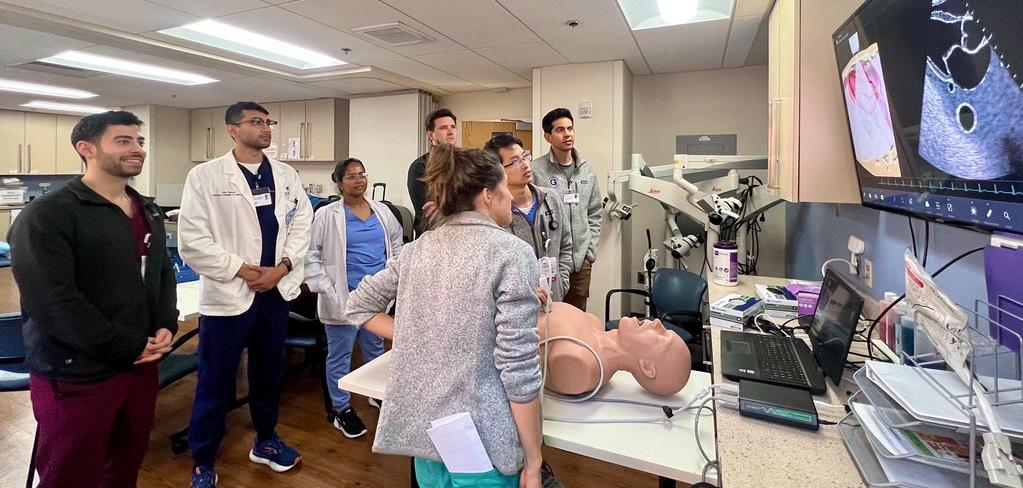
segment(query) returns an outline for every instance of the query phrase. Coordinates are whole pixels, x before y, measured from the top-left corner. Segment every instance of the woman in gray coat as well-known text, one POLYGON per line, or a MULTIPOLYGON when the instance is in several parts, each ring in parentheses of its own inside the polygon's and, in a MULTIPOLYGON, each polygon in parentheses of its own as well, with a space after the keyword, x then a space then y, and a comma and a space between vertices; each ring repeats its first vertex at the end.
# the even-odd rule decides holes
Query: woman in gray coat
POLYGON ((441 219, 433 229, 403 248, 401 255, 389 260, 384 270, 365 279, 349 297, 346 313, 349 321, 381 336, 393 338, 393 360, 373 451, 380 453, 414 456, 418 481, 422 487, 480 486, 540 488, 541 475, 539 391, 541 387, 537 326, 540 303, 534 291, 539 279, 536 259, 528 245, 502 228, 511 222, 511 197, 502 165, 491 155, 479 150, 461 150, 447 144, 432 149, 424 180, 441 219), (427 433, 431 421, 462 412, 469 412, 495 470, 485 473, 448 473, 427 433), (390 301, 397 300, 394 318, 385 314, 390 301))

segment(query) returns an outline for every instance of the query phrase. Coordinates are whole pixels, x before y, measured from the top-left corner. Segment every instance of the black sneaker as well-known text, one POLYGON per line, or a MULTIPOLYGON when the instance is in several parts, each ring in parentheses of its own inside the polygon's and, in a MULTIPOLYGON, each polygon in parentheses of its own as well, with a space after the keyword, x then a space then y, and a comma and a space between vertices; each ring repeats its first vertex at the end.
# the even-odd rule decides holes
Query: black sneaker
POLYGON ((357 438, 367 433, 367 428, 353 408, 349 406, 334 416, 333 426, 340 431, 346 438, 357 438))
POLYGON ((541 466, 542 488, 566 488, 555 476, 550 466, 544 461, 541 466))
POLYGON ((383 401, 378 399, 372 398, 368 398, 368 403, 372 406, 378 409, 378 410, 382 408, 382 405, 383 401))

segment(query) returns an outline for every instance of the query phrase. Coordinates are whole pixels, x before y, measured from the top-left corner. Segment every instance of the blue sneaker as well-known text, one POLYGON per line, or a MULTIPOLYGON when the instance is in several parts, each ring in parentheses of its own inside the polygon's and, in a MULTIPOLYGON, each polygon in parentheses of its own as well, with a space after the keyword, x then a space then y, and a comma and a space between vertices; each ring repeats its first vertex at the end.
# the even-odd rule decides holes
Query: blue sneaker
POLYGON ((191 488, 212 488, 216 486, 218 479, 218 477, 213 467, 207 466, 195 466, 191 476, 191 488))
POLYGON ((278 473, 288 471, 302 461, 301 456, 297 451, 284 443, 279 436, 275 435, 273 437, 261 443, 257 444, 249 454, 249 458, 252 462, 269 466, 272 470, 278 473))

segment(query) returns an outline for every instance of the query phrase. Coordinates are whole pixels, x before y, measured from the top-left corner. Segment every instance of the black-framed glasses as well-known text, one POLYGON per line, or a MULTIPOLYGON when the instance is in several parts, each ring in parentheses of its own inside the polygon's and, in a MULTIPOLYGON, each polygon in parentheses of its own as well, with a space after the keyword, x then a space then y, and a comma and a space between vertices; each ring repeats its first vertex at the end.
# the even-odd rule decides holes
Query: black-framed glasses
POLYGON ((510 168, 524 164, 527 165, 531 162, 532 158, 530 151, 525 151, 521 156, 514 158, 507 164, 503 165, 505 169, 506 168, 510 168))
POLYGON ((272 127, 278 124, 278 121, 270 119, 264 119, 257 117, 253 117, 253 118, 229 124, 239 126, 243 123, 247 122, 254 127, 259 128, 266 126, 272 127))
POLYGON ((345 181, 363 181, 368 179, 368 174, 364 172, 362 173, 353 173, 344 175, 342 179, 345 181))

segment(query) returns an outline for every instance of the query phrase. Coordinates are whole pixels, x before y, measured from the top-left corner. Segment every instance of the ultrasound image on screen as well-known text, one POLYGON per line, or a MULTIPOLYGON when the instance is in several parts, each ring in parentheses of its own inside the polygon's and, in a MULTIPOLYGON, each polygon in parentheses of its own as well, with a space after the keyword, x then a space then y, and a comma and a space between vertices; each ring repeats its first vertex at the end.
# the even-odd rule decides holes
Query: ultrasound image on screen
POLYGON ((1023 89, 1001 59, 996 35, 985 27, 985 19, 969 8, 967 1, 932 1, 931 28, 948 32, 953 41, 940 55, 927 57, 920 129, 920 155, 937 168, 951 175, 972 179, 989 179, 1000 178, 1023 169, 1023 89))

